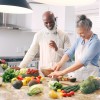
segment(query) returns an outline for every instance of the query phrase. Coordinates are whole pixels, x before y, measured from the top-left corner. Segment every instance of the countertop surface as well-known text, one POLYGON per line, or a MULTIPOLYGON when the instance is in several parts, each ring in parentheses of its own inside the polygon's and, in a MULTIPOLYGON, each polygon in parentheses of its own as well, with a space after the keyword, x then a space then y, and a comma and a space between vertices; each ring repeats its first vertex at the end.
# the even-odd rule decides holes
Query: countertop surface
MULTIPOLYGON (((17 89, 13 88, 11 84, 9 83, 3 83, 3 84, 0 88, 0 100, 55 100, 50 98, 49 98, 48 94, 50 90, 48 86, 48 82, 49 80, 47 77, 46 79, 43 83, 44 90, 43 93, 33 96, 28 96, 27 93, 29 88, 28 86, 24 86, 20 89, 17 89)), ((100 90, 95 91, 94 93, 86 95, 87 94, 82 94, 80 91, 76 92, 74 96, 70 97, 63 97, 59 96, 59 99, 55 99, 58 100, 100 100, 100 90)), ((63 81, 60 83, 68 85, 70 85, 72 84, 73 85, 78 83, 72 83, 65 81, 67 82, 63 82, 63 81)))

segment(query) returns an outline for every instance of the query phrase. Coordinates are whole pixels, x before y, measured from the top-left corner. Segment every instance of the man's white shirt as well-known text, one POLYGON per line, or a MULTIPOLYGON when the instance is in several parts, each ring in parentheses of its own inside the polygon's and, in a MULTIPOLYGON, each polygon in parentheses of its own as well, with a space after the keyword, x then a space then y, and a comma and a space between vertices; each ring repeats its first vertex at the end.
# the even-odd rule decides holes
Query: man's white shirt
POLYGON ((53 66, 53 64, 54 64, 58 62, 59 62, 63 55, 65 50, 67 50, 71 46, 69 38, 67 32, 65 35, 65 33, 58 29, 57 28, 57 32, 55 33, 51 32, 51 33, 49 32, 45 29, 42 30, 38 32, 34 35, 33 41, 30 47, 23 60, 20 64, 19 66, 20 68, 27 67, 27 66, 32 60, 39 51, 40 56, 39 65, 39 69, 44 68, 49 68, 53 66), (49 47, 50 40, 56 41, 55 42, 58 48, 58 50, 56 51, 52 48, 49 47))

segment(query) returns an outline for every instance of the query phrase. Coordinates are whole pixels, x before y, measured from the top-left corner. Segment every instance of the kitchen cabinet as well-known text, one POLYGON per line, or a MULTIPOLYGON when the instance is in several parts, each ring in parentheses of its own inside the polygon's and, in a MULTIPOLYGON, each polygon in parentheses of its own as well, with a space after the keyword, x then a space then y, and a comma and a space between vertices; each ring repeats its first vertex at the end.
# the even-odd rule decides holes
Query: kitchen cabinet
POLYGON ((32 14, 7 14, 6 17, 6 24, 11 24, 14 29, 17 29, 18 28, 22 30, 27 30, 31 31, 31 25, 30 27, 32 20, 31 22, 32 18, 32 14))

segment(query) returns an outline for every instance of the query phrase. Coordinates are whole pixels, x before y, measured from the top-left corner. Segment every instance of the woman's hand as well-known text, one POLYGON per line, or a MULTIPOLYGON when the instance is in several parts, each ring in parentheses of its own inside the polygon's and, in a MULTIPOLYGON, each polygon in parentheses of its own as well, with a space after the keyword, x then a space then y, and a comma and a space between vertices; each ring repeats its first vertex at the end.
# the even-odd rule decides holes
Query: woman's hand
POLYGON ((55 78, 57 77, 62 76, 64 75, 63 71, 55 71, 53 72, 47 76, 55 78))
POLYGON ((51 68, 55 71, 57 71, 63 66, 59 63, 56 63, 58 64, 56 64, 51 68))

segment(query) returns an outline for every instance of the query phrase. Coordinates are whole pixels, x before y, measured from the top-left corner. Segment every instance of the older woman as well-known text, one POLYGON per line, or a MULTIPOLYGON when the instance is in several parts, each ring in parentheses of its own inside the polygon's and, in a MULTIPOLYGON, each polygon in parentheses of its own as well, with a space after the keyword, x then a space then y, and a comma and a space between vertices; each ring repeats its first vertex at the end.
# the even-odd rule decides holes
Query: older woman
POLYGON ((76 40, 75 44, 68 50, 65 53, 61 60, 53 67, 55 71, 48 76, 50 76, 59 77, 57 76, 68 74, 70 75, 71 72, 74 72, 74 77, 76 77, 78 81, 79 80, 83 80, 87 78, 87 77, 91 75, 94 76, 98 76, 99 72, 98 59, 99 59, 100 47, 100 39, 99 41, 98 36, 91 31, 92 25, 92 24, 91 20, 86 17, 85 15, 81 15, 80 17, 79 15, 79 18, 77 22, 77 32, 80 37, 76 40), (64 65, 64 63, 67 61, 72 58, 75 53, 75 63, 71 66, 61 71, 57 71, 64 65))

